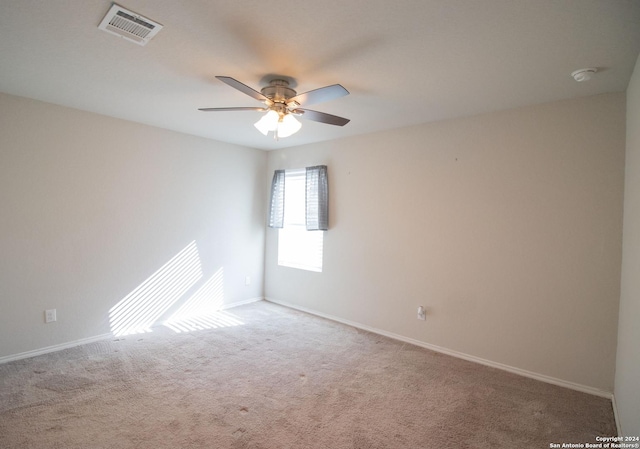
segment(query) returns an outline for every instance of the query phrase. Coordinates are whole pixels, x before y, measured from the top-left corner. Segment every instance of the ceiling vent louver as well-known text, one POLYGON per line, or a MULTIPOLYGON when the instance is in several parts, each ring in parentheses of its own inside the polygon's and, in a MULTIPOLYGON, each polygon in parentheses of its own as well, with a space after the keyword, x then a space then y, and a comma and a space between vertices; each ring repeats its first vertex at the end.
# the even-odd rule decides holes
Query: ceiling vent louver
POLYGON ((162 29, 162 25, 147 18, 139 15, 120 6, 114 3, 98 27, 100 29, 128 40, 137 44, 143 46, 157 34, 162 29))

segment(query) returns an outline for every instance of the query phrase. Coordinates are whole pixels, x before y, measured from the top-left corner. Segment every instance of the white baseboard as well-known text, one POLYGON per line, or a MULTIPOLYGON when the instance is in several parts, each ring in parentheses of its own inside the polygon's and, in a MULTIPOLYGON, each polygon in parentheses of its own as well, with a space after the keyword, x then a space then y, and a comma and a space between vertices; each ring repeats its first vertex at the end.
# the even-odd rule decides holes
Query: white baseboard
POLYGON ((615 394, 612 394, 612 405, 616 426, 617 432, 617 436, 622 437, 623 435, 620 423, 618 412, 617 404, 615 398, 615 394))
MULTIPOLYGON (((484 359, 403 336, 320 312, 272 298, 256 297, 223 305, 220 310, 224 310, 264 300, 290 308, 321 317, 367 331, 455 357, 513 373, 544 382, 594 395, 610 399, 612 403, 618 434, 621 435, 617 407, 613 393, 522 369, 484 359)), ((78 346, 83 344, 87 344, 113 337, 111 333, 96 336, 64 343, 26 352, 0 357, 0 364, 8 362, 32 357, 78 346)))
POLYGON ((85 344, 92 343, 113 337, 113 334, 109 333, 73 341, 55 345, 11 355, 2 357, 0 357, 0 364, 33 357, 66 349, 85 344))
POLYGON ((266 298, 260 297, 254 297, 256 298, 252 298, 244 300, 236 301, 231 303, 225 304, 221 306, 220 310, 225 310, 236 307, 261 301, 265 299, 266 298))
MULTIPOLYGON (((112 333, 109 333, 100 335, 55 345, 11 355, 0 357, 0 364, 33 357, 66 349, 110 338, 114 336, 112 333)), ((255 297, 222 305, 220 310, 225 310, 244 305, 260 301, 264 299, 263 297, 255 297)))
POLYGON ((264 300, 277 304, 344 324, 367 331, 428 349, 458 358, 470 361, 516 374, 551 384, 613 400, 613 393, 595 388, 537 373, 503 364, 442 347, 417 340, 341 318, 313 310, 283 301, 267 297, 264 300))

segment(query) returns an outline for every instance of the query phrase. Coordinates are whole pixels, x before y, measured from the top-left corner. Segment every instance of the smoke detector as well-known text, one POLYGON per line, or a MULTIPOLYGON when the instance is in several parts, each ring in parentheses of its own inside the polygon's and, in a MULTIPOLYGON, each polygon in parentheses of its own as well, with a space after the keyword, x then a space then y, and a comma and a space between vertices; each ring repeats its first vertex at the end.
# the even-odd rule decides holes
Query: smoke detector
POLYGON ((163 27, 162 25, 145 17, 124 8, 114 3, 107 13, 98 27, 100 29, 128 40, 142 46, 146 45, 163 27))
POLYGON ((581 82, 590 80, 593 74, 597 72, 597 68, 583 68, 585 69, 580 69, 573 72, 572 72, 571 76, 578 82, 581 82))

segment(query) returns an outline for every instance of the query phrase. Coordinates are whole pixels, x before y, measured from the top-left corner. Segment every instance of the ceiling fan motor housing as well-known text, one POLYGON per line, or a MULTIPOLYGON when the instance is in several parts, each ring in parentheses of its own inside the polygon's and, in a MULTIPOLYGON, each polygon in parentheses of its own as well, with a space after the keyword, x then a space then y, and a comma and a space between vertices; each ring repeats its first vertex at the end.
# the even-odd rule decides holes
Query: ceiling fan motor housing
POLYGON ((286 103, 288 99, 292 98, 296 96, 296 90, 289 88, 289 82, 285 80, 279 79, 271 80, 269 85, 261 89, 261 93, 265 96, 271 100, 276 103, 286 103))

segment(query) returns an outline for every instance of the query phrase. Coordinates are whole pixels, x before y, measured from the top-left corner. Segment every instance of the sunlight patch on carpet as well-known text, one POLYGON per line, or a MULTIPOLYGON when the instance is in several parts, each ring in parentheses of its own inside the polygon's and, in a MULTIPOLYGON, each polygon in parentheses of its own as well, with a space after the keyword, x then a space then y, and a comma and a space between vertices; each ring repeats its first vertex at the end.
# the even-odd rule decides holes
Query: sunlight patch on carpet
POLYGON ((230 313, 223 311, 219 311, 201 315, 186 317, 178 320, 168 321, 164 323, 165 326, 177 333, 197 331, 200 330, 211 329, 244 325, 245 323, 236 316, 230 313))

